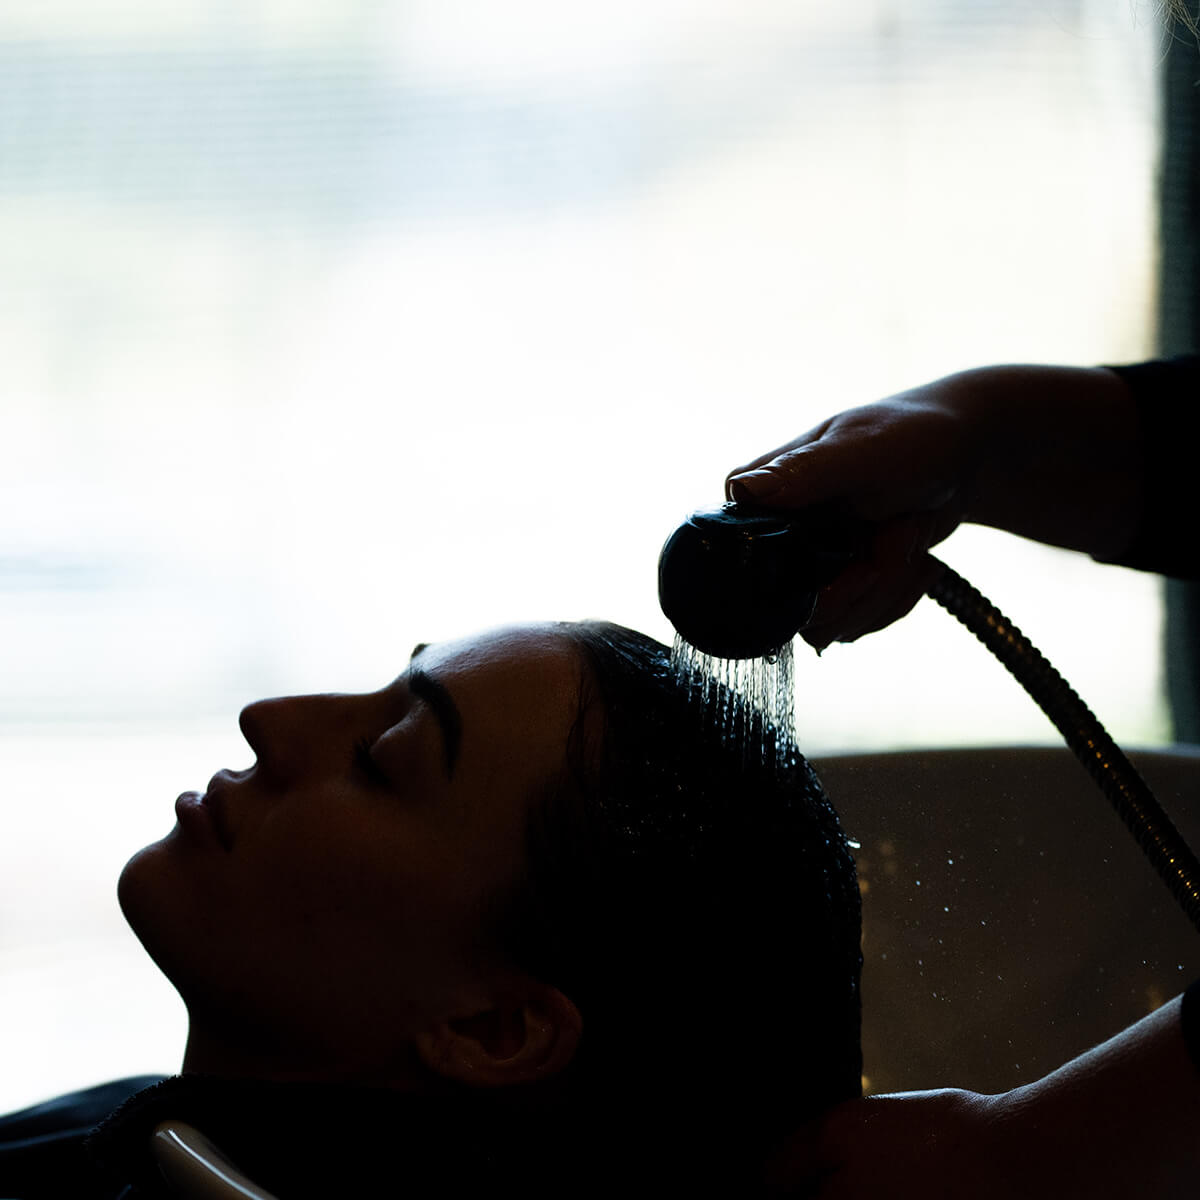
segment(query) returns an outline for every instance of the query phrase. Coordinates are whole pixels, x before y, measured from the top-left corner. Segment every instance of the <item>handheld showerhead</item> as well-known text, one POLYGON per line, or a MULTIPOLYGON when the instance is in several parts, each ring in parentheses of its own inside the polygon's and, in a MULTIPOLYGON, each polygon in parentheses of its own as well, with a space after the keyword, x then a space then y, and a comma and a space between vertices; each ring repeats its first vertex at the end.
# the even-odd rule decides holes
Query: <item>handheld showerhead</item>
POLYGON ((773 653, 788 642, 811 620, 819 590, 854 558, 864 538, 863 524, 827 507, 788 513, 729 501, 719 509, 692 513, 666 541, 659 558, 659 596, 662 609, 681 636, 698 649, 715 657, 730 659, 756 658, 773 653))

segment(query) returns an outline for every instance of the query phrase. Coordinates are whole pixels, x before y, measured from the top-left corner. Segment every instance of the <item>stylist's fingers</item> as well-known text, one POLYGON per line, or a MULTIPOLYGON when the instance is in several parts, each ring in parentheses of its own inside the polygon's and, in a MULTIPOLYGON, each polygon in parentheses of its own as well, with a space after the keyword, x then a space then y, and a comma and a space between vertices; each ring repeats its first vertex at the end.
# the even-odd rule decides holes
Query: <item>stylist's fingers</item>
POLYGON ((1011 1155, 1000 1156, 993 1137, 992 1098, 954 1089, 852 1100, 834 1107, 824 1117, 799 1129, 778 1148, 766 1165, 763 1178, 768 1196, 791 1199, 858 1200, 887 1196, 893 1200, 1006 1200, 1030 1194, 1013 1175, 1011 1155))
POLYGON ((726 495, 730 499, 792 509, 805 507, 833 499, 848 498, 859 508, 860 493, 875 486, 877 473, 856 449, 852 439, 830 435, 785 448, 757 467, 735 471, 726 479, 726 495))
POLYGON ((888 580, 886 591, 881 580, 842 609, 837 620, 810 622, 802 632, 803 639, 820 651, 834 642, 853 642, 867 634, 882 630, 908 614, 927 591, 934 573, 932 560, 927 558, 924 564, 914 564, 898 572, 896 576, 888 580))
POLYGON ((976 430, 933 384, 834 415, 798 438, 732 471, 726 479, 727 498, 792 509, 834 501, 844 501, 859 517, 878 522, 908 513, 928 511, 951 504, 970 487, 980 439, 976 430))
MULTIPOLYGON (((847 1200, 885 1193, 863 1187, 863 1146, 871 1147, 872 1126, 876 1119, 890 1114, 886 1099, 871 1098, 845 1101, 798 1128, 777 1148, 766 1164, 763 1179, 768 1196, 796 1200, 847 1200)), ((868 1164, 866 1175, 868 1183, 880 1184, 885 1181, 873 1175, 868 1164)))
POLYGON ((763 498, 773 481, 787 474, 796 452, 817 442, 825 436, 836 418, 829 418, 798 437, 730 471, 725 479, 726 499, 746 501, 763 498))
POLYGON ((838 1107, 796 1129, 768 1162, 763 1178, 768 1196, 789 1200, 841 1200, 846 1194, 845 1189, 839 1185, 838 1176, 845 1157, 838 1129, 843 1123, 857 1124, 856 1102, 851 1102, 844 1110, 838 1107))
POLYGON ((801 635, 818 650, 836 641, 850 641, 883 628, 906 615, 930 586, 938 568, 926 552, 953 529, 957 521, 951 516, 939 513, 919 513, 884 523, 877 528, 867 555, 852 564, 821 592, 815 612, 801 635))

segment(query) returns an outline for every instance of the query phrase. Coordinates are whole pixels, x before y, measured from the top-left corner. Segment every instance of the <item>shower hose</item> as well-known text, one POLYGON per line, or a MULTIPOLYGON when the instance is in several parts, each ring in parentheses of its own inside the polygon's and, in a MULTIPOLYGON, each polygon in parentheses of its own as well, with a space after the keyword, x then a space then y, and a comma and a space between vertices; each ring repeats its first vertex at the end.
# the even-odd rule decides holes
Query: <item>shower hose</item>
POLYGON ((926 593, 967 627, 1006 667, 1050 719, 1080 762, 1095 780, 1192 923, 1200 931, 1200 863, 1134 767, 1072 687, 1018 629, 974 587, 945 564, 930 555, 939 572, 926 593))

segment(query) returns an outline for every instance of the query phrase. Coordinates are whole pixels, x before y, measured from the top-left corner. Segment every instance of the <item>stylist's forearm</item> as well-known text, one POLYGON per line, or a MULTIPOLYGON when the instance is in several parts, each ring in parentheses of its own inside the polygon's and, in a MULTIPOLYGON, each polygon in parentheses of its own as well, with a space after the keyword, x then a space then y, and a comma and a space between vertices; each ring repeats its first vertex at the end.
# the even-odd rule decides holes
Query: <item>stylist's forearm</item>
POLYGON ((965 519, 1104 558, 1116 557, 1131 543, 1139 518, 1142 471, 1141 446, 1136 409, 1127 387, 1117 375, 1104 368, 1013 365, 986 367, 948 377, 941 385, 979 412, 985 433, 979 444, 978 468, 965 519))
POLYGON ((1086 1182, 1086 1190, 1058 1192, 1101 1197, 1152 1197, 1156 1200, 1182 1200, 1200 1195, 1200 1073, 1187 1052, 1180 1020, 1180 1000, 1178 996, 1131 1028, 1036 1083, 1006 1094, 1000 1101, 1006 1111, 1000 1122, 1019 1132, 1011 1140, 1013 1152, 1022 1153, 1047 1179, 1056 1179, 1064 1189, 1086 1182))
POLYGON ((1200 1072, 1188 1051, 1181 1019, 1181 998, 1176 998, 1126 1030, 1035 1083, 993 1096, 950 1089, 867 1098, 844 1103, 797 1132, 781 1146, 765 1172, 774 1196, 869 1200, 876 1197, 961 1200, 1192 1200, 1200 1194, 1200 1072))

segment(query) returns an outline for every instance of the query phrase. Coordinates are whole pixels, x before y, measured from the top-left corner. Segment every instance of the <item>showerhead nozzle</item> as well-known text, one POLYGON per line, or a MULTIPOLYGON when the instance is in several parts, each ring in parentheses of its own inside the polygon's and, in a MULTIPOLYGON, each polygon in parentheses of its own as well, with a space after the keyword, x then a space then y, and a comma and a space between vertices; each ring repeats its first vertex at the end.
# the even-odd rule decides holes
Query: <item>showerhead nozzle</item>
POLYGON ((739 659, 770 655, 791 640, 811 620, 819 591, 854 557, 862 541, 862 525, 828 509, 788 513, 730 502, 717 509, 692 513, 665 542, 659 561, 659 594, 662 610, 682 637, 698 649, 715 657, 739 659))

